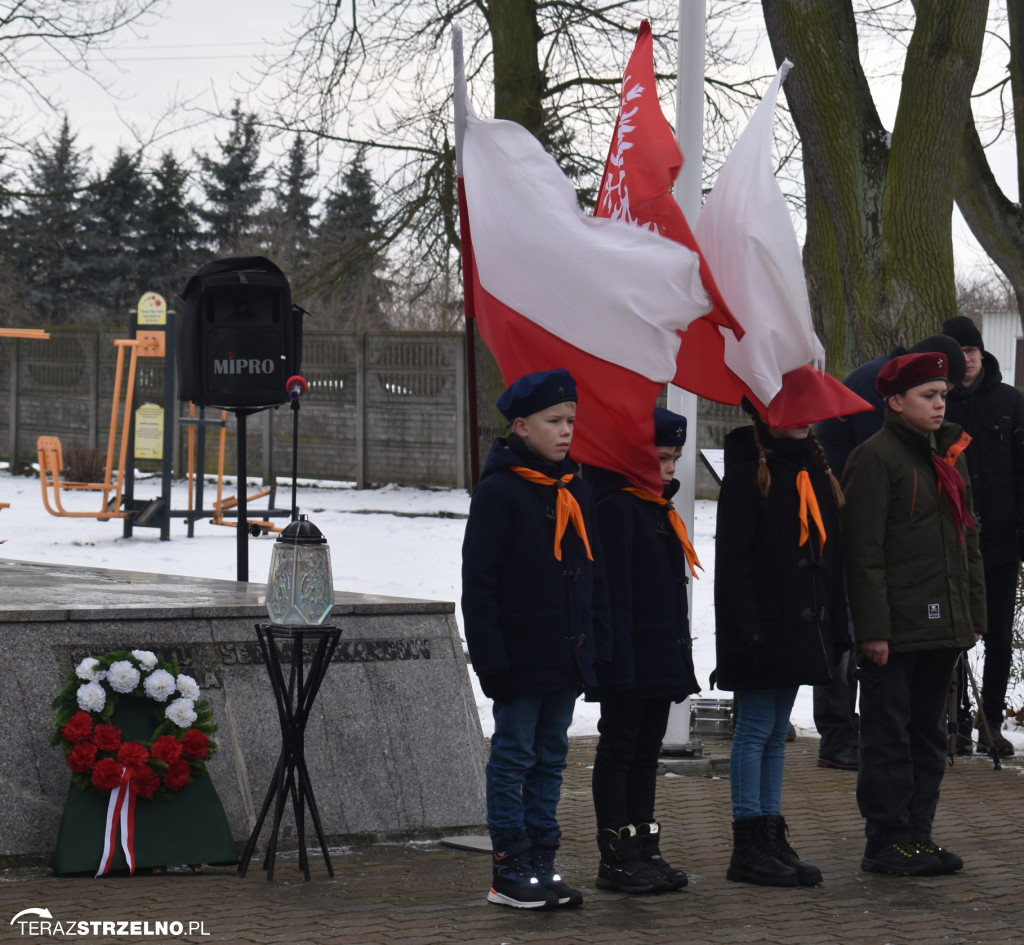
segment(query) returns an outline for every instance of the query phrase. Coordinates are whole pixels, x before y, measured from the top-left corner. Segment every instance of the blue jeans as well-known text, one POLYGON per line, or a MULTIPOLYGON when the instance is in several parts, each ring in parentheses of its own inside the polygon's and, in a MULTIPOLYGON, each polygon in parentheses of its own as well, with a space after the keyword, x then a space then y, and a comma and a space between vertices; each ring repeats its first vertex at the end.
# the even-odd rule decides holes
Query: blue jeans
POLYGON ((781 799, 785 749, 791 712, 799 687, 774 689, 744 690, 735 693, 738 711, 730 762, 730 776, 733 810, 733 818, 737 820, 781 813, 781 799))
POLYGON ((511 840, 531 839, 557 843, 560 833, 556 815, 568 747, 568 729, 572 720, 577 694, 575 690, 519 695, 508 703, 493 703, 493 714, 495 726, 486 773, 488 826, 495 849, 511 840))

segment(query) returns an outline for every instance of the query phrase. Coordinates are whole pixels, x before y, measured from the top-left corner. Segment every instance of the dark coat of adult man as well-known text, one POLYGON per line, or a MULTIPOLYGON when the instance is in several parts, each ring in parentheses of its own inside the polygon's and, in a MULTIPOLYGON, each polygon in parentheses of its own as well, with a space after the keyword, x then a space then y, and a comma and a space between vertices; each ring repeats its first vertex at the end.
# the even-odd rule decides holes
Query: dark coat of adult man
MULTIPOLYGON (((966 454, 976 513, 980 527, 980 546, 985 569, 988 623, 980 628, 985 638, 985 656, 981 697, 985 717, 1000 754, 1013 754, 1012 744, 1000 734, 1012 654, 1012 630, 1019 566, 1024 549, 1024 393, 1003 382, 998 360, 984 349, 982 336, 972 319, 961 316, 946 321, 942 330, 962 345, 968 364, 963 383, 947 396, 946 416, 973 437, 966 454)), ((985 729, 979 719, 978 750, 987 752, 990 747, 985 729)), ((971 725, 968 715, 962 711, 961 730, 969 734, 971 725)))

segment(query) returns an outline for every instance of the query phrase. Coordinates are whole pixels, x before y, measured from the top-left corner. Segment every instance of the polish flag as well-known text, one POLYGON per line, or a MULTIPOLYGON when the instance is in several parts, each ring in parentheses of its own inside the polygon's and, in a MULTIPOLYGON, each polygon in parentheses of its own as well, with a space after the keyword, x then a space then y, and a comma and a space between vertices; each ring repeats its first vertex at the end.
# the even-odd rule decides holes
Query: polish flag
POLYGON ((708 313, 712 305, 701 281, 699 256, 683 245, 645 230, 587 216, 579 209, 574 188, 539 142, 517 123, 477 118, 468 101, 461 49, 461 29, 454 30, 456 142, 467 317, 474 318, 508 385, 524 373, 564 367, 577 379, 579 402, 572 454, 577 460, 624 473, 635 483, 660 494, 662 486, 654 439, 653 409, 665 383, 674 377, 681 330, 708 313))
POLYGON ((713 303, 709 316, 693 322, 682 334, 673 384, 716 402, 739 404, 745 396, 773 426, 799 426, 829 417, 872 408, 821 369, 825 355, 814 333, 798 245, 786 203, 772 171, 771 154, 775 102, 788 65, 779 74, 723 168, 697 223, 696 238, 670 191, 684 160, 657 96, 651 27, 644 19, 623 80, 620 107, 595 213, 663 234, 700 254, 702 281, 713 303))
POLYGON ((746 388, 746 396, 772 427, 804 426, 824 419, 874 409, 824 370, 824 351, 814 331, 800 251, 790 214, 772 167, 774 115, 778 92, 792 64, 786 59, 724 165, 698 219, 694 233, 717 277, 728 305, 747 330, 742 339, 723 334, 724 364, 746 388))

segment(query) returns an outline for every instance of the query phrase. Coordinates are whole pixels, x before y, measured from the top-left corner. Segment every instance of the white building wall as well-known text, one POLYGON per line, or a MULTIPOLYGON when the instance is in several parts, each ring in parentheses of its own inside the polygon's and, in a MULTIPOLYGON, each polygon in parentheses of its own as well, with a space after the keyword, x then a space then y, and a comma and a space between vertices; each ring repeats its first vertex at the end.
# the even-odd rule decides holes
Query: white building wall
POLYGON ((1017 381, 1015 374, 1017 340, 1024 336, 1021 326, 1019 313, 1015 311, 1005 311, 1001 312, 985 312, 980 328, 984 342, 985 350, 992 354, 999 362, 1003 382, 1016 385, 1017 381))

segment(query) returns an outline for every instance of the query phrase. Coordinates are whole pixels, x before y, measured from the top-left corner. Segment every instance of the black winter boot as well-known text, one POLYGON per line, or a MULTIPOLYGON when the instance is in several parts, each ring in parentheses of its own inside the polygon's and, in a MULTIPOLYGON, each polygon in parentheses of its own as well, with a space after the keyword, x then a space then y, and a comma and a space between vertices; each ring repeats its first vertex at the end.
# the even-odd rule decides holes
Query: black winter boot
POLYGON ((823 878, 819 869, 811 864, 801 860, 788 842, 787 835, 789 829, 782 815, 765 815, 766 829, 770 844, 770 851, 778 860, 794 869, 801 885, 816 885, 822 883, 823 878))
POLYGON ((656 867, 642 857, 640 838, 633 824, 616 829, 607 828, 600 830, 597 841, 602 856, 595 885, 599 888, 634 894, 661 892, 668 888, 668 883, 656 867))
POLYGON ((660 824, 657 822, 637 823, 636 828, 640 840, 642 856, 658 870, 667 883, 667 890, 671 891, 680 889, 686 886, 688 882, 685 872, 674 868, 663 859, 660 850, 660 824))
POLYGON ((492 855, 492 884, 487 896, 488 901, 517 908, 543 908, 558 905, 558 896, 541 884, 531 861, 530 839, 520 838, 502 838, 495 843, 492 855))
POLYGON ((799 879, 794 868, 782 862, 770 852, 771 848, 767 834, 764 816, 733 820, 734 847, 727 874, 727 880, 769 886, 799 886, 799 879))
POLYGON ((541 885, 557 897, 559 906, 575 907, 583 904, 583 895, 580 890, 567 884, 558 872, 555 866, 555 856, 558 844, 549 844, 535 841, 531 851, 531 861, 537 878, 541 885))

